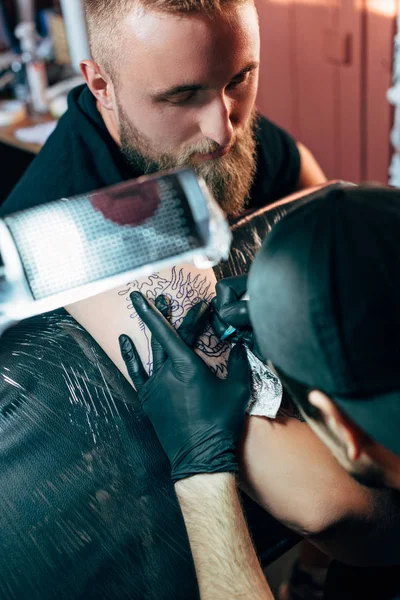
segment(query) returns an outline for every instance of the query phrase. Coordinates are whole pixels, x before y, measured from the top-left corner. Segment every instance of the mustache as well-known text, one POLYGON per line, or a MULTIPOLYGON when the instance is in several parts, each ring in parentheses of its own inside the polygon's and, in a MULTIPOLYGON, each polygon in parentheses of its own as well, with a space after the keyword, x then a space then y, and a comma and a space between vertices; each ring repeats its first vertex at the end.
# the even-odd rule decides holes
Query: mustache
MULTIPOLYGON (((183 150, 179 155, 179 163, 190 162, 193 157, 198 156, 210 154, 216 152, 223 147, 219 144, 211 140, 205 140, 195 145, 193 145, 183 150)), ((231 150, 235 147, 237 140, 237 136, 235 136, 230 145, 231 150)))
MULTIPOLYGON (((183 149, 178 156, 178 160, 179 166, 185 164, 190 164, 194 156, 213 154, 224 147, 210 139, 205 139, 198 143, 183 149)), ((230 151, 234 153, 240 144, 253 133, 257 113, 255 111, 244 127, 234 132, 233 137, 229 145, 230 151)))
POLYGON ((147 174, 174 168, 190 167, 203 178, 224 211, 231 216, 239 214, 246 205, 254 178, 256 167, 256 137, 258 113, 255 108, 246 122, 234 129, 229 147, 230 151, 226 155, 207 161, 198 161, 199 157, 203 154, 212 154, 226 148, 209 137, 180 147, 170 148, 163 150, 142 134, 129 120, 119 105, 120 124, 121 151, 127 163, 147 174))

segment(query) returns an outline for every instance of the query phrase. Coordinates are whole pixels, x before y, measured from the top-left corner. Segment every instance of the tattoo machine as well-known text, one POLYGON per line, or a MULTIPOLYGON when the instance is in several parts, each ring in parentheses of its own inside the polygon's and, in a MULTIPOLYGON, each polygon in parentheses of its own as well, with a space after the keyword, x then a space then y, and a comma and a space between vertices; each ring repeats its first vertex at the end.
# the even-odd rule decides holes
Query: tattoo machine
POLYGON ((228 257, 232 238, 225 216, 206 186, 205 182, 189 169, 180 169, 137 179, 102 190, 69 199, 65 198, 15 213, 0 220, 0 335, 10 325, 23 319, 68 305, 106 291, 137 277, 148 275, 165 267, 189 262, 200 268, 208 268, 228 257))
MULTIPOLYGON (((221 341, 224 341, 231 337, 237 330, 237 328, 231 325, 230 324, 221 337, 221 341)), ((248 293, 247 292, 238 300, 245 301, 249 301, 250 298, 248 293)))

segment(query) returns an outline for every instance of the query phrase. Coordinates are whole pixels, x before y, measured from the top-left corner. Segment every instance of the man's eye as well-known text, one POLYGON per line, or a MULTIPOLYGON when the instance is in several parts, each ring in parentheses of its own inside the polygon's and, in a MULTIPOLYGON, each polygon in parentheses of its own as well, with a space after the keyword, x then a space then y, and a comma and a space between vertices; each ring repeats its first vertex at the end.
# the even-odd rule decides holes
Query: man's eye
POLYGON ((247 72, 236 78, 229 83, 228 88, 234 88, 241 84, 242 83, 246 82, 249 78, 250 74, 250 72, 247 72))
POLYGON ((196 93, 195 91, 186 91, 175 95, 170 97, 166 99, 168 103, 176 105, 181 105, 189 103, 194 97, 196 93))

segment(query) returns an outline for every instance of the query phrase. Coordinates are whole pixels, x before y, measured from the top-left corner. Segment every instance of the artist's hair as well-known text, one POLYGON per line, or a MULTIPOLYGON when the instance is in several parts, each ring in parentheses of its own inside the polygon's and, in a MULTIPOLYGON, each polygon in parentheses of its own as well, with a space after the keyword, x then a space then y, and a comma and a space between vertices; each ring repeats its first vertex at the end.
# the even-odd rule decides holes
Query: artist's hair
POLYGON ((190 14, 203 13, 210 16, 214 16, 230 8, 254 0, 85 0, 85 6, 91 52, 95 61, 102 65, 105 70, 112 76, 114 59, 119 59, 118 52, 115 45, 115 40, 118 35, 118 26, 129 13, 135 10, 151 10, 165 13, 180 14, 190 14))

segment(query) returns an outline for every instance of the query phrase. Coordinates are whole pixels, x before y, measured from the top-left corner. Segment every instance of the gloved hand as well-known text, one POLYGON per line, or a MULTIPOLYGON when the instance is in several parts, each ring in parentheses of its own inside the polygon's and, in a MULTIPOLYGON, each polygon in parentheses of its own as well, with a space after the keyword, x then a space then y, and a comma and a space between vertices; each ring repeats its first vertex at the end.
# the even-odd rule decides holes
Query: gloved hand
MULTIPOLYGON (((218 379, 165 319, 140 293, 135 292, 130 295, 132 303, 140 317, 153 334, 155 355, 152 377, 147 376, 134 345, 127 335, 120 336, 121 353, 136 389, 144 411, 150 420, 171 465, 171 477, 174 482, 200 473, 237 472, 236 443, 242 433, 245 417, 245 411, 250 398, 250 370, 247 360, 245 348, 238 343, 231 352, 228 364, 228 376, 226 380, 218 379)), ((185 323, 185 336, 193 341, 197 334, 198 320, 195 313, 202 310, 195 306, 185 323)))
POLYGON ((213 312, 212 323, 213 328, 218 337, 222 338, 230 325, 236 329, 228 338, 229 342, 235 343, 242 342, 258 356, 255 338, 251 324, 248 309, 248 301, 240 299, 246 294, 247 288, 247 275, 232 277, 223 279, 218 282, 216 288, 216 296, 212 301, 213 312))

